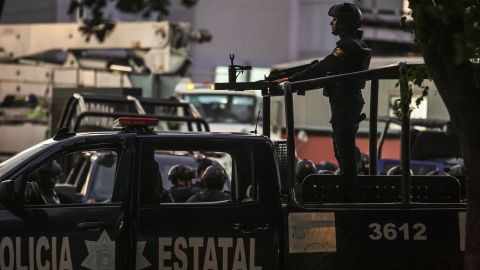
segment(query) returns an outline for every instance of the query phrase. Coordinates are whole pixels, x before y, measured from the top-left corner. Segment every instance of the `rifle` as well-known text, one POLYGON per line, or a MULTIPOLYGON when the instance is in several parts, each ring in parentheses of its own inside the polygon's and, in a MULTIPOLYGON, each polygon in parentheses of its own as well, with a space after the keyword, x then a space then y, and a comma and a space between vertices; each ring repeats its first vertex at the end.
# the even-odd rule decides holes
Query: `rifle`
POLYGON ((298 72, 303 70, 308 67, 317 63, 318 63, 318 59, 311 62, 311 63, 303 65, 293 67, 284 69, 276 69, 271 71, 269 75, 265 78, 265 81, 269 81, 269 82, 277 80, 283 78, 288 77, 298 72))
POLYGON ((214 90, 232 90, 236 91, 255 90, 264 90, 269 89, 269 95, 283 95, 283 91, 277 84, 273 82, 274 80, 288 76, 297 72, 308 66, 319 61, 316 60, 310 64, 281 70, 275 70, 270 73, 268 77, 264 78, 266 79, 253 82, 235 82, 239 74, 246 70, 251 70, 252 66, 243 66, 234 64, 234 55, 230 54, 229 56, 231 63, 228 67, 228 71, 229 77, 228 83, 215 83, 214 90))

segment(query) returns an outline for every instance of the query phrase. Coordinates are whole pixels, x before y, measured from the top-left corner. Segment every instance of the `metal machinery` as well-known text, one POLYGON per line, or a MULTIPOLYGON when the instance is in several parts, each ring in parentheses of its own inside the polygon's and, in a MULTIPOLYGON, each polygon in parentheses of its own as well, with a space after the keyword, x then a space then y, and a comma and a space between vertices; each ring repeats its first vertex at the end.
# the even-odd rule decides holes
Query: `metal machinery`
MULTIPOLYGON (((173 74, 178 73, 188 60, 187 49, 192 34, 188 23, 173 23, 165 21, 162 22, 139 22, 117 23, 114 29, 104 41, 100 42, 93 38, 87 40, 79 30, 80 24, 75 23, 61 24, 16 24, 0 26, 0 58, 1 82, 0 101, 7 94, 33 93, 43 97, 53 87, 89 87, 126 87, 138 85, 137 78, 130 74, 173 74)), ((158 93, 144 93, 152 96, 158 93)))
MULTIPOLYGON (((191 32, 189 23, 164 22, 118 22, 104 41, 100 42, 94 38, 88 39, 79 31, 80 23, 30 24, 0 24, 0 131, 3 135, 0 144, 0 154, 10 155, 44 139, 48 128, 47 123, 40 121, 26 121, 25 114, 26 108, 13 108, 5 102, 12 98, 20 100, 31 94, 36 95, 47 113, 53 104, 52 95, 53 89, 62 88, 96 89, 123 88, 137 87, 142 89, 140 95, 144 97, 167 97, 172 95, 174 88, 190 64, 187 51, 189 42, 202 39, 202 34, 191 32), (29 132, 22 132, 27 124, 29 132)), ((101 90, 94 90, 98 94, 102 94, 101 90)))

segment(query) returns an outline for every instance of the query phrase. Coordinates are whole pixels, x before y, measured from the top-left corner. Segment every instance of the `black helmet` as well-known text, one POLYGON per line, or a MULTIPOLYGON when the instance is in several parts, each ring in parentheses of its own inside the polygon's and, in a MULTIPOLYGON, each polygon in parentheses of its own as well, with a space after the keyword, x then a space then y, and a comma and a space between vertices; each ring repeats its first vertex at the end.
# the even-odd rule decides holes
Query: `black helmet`
POLYGON ((55 184, 56 179, 52 179, 55 177, 60 176, 63 174, 63 170, 61 166, 55 161, 53 161, 43 166, 37 170, 38 181, 37 182, 40 187, 45 190, 48 190, 53 188, 55 184))
POLYGON ((189 180, 193 178, 194 174, 193 170, 189 167, 184 165, 176 165, 172 167, 171 167, 168 173, 168 177, 172 184, 176 185, 178 180, 181 179, 189 180))
POLYGON ((320 170, 319 169, 318 174, 325 175, 335 175, 335 172, 331 170, 320 170))
POLYGON ((337 19, 336 25, 336 29, 332 34, 337 34, 343 31, 350 31, 355 30, 361 27, 362 15, 361 11, 355 4, 349 3, 345 3, 341 4, 337 4, 332 6, 329 10, 328 15, 337 19))
POLYGON ((443 176, 448 175, 445 171, 441 170, 434 170, 429 172, 425 175, 430 176, 443 176))
POLYGON ((213 161, 211 159, 207 158, 202 158, 198 160, 197 159, 198 164, 197 171, 197 177, 201 177, 203 173, 206 169, 208 167, 212 165, 213 165, 213 161))
POLYGON ((45 179, 51 178, 56 176, 60 176, 63 172, 63 171, 60 165, 55 161, 53 161, 39 168, 37 173, 39 178, 42 179, 42 178, 45 179))
MULTIPOLYGON (((394 166, 387 171, 387 175, 391 176, 392 175, 402 175, 402 167, 398 165, 396 166, 394 166)), ((414 175, 413 171, 411 169, 410 171, 410 175, 414 175)))
POLYGON ((302 183, 305 177, 306 177, 311 174, 316 174, 317 170, 315 165, 313 161, 307 159, 303 159, 298 162, 296 168, 296 179, 297 183, 302 183))
POLYGON ((225 171, 220 166, 216 165, 212 165, 208 167, 207 167, 204 172, 202 176, 202 181, 207 188, 217 189, 218 190, 222 190, 225 182, 226 176, 225 171))
POLYGON ((462 165, 455 165, 451 167, 449 173, 450 175, 457 178, 461 178, 465 177, 464 169, 462 165))

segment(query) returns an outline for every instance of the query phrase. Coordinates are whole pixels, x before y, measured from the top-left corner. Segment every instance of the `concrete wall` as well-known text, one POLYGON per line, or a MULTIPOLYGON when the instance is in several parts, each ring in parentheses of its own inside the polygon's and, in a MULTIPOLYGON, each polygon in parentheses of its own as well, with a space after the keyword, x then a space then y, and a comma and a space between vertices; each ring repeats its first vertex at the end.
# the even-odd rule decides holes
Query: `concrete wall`
POLYGON ((3 23, 26 23, 55 22, 57 13, 56 4, 57 0, 43 0, 39 1, 25 0, 6 0, 4 6, 3 11, 0 22, 3 23))
POLYGON ((210 44, 194 45, 192 49, 194 64, 193 78, 199 80, 211 79, 215 66, 229 64, 228 55, 233 52, 236 56, 236 63, 264 67, 269 67, 275 64, 311 57, 322 57, 332 50, 336 40, 330 33, 328 9, 335 1, 326 0, 202 0, 194 9, 194 17, 192 24, 197 28, 208 28, 214 37, 210 44))
POLYGON ((213 75, 214 68, 219 65, 226 65, 230 64, 229 54, 234 53, 236 57, 235 64, 248 64, 258 66, 268 66, 275 62, 289 60, 289 48, 290 16, 289 12, 290 0, 206 0, 199 2, 195 9, 193 24, 195 27, 208 29, 213 34, 213 40, 208 44, 193 45, 192 50, 194 62, 193 68, 197 71, 196 76, 200 79, 213 75))

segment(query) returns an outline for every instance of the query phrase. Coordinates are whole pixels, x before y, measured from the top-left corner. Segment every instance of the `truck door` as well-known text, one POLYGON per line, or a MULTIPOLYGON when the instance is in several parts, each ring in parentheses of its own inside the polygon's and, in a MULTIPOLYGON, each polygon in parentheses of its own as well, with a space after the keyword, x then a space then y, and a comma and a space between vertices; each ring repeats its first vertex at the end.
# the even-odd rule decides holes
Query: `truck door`
POLYGON ((68 146, 56 147, 32 160, 18 171, 12 179, 22 187, 18 194, 25 194, 23 205, 7 209, 0 206, 0 269, 116 269, 116 249, 120 244, 124 248, 129 248, 118 237, 120 223, 123 219, 123 201, 126 184, 129 178, 131 155, 127 145, 113 142, 113 137, 104 142, 75 144, 69 141, 68 146), (46 189, 53 178, 59 182, 54 186, 52 181, 50 193, 46 189))
POLYGON ((358 176, 359 186, 356 203, 342 203, 339 176, 323 175, 310 175, 303 180, 302 200, 287 207, 287 229, 286 240, 287 268, 310 269, 314 264, 320 269, 434 269, 442 270, 453 269, 458 270, 463 269, 463 262, 465 246, 465 205, 460 202, 460 188, 457 180, 449 176, 441 177, 412 176, 412 203, 406 206, 401 204, 400 186, 401 182, 400 176, 358 176))
POLYGON ((264 172, 275 172, 272 156, 269 163, 262 159, 258 152, 272 153, 271 146, 264 140, 257 142, 221 140, 206 137, 184 138, 178 136, 167 138, 150 137, 141 139, 140 164, 138 209, 137 240, 137 269, 143 269, 152 266, 157 269, 278 269, 278 239, 279 203, 279 191, 277 186, 275 197, 275 185, 269 182, 276 178, 264 172), (201 180, 205 186, 197 194, 213 189, 224 194, 208 201, 205 196, 192 195, 187 203, 177 196, 177 202, 173 202, 164 187, 172 185, 168 176, 171 168, 171 159, 180 160, 179 156, 192 161, 179 165, 186 165, 197 174, 201 174, 203 164, 208 163, 221 167, 226 174, 222 188, 213 186, 209 176, 193 175, 192 183, 194 188, 201 180), (261 169, 257 169, 257 164, 265 167, 261 169))

